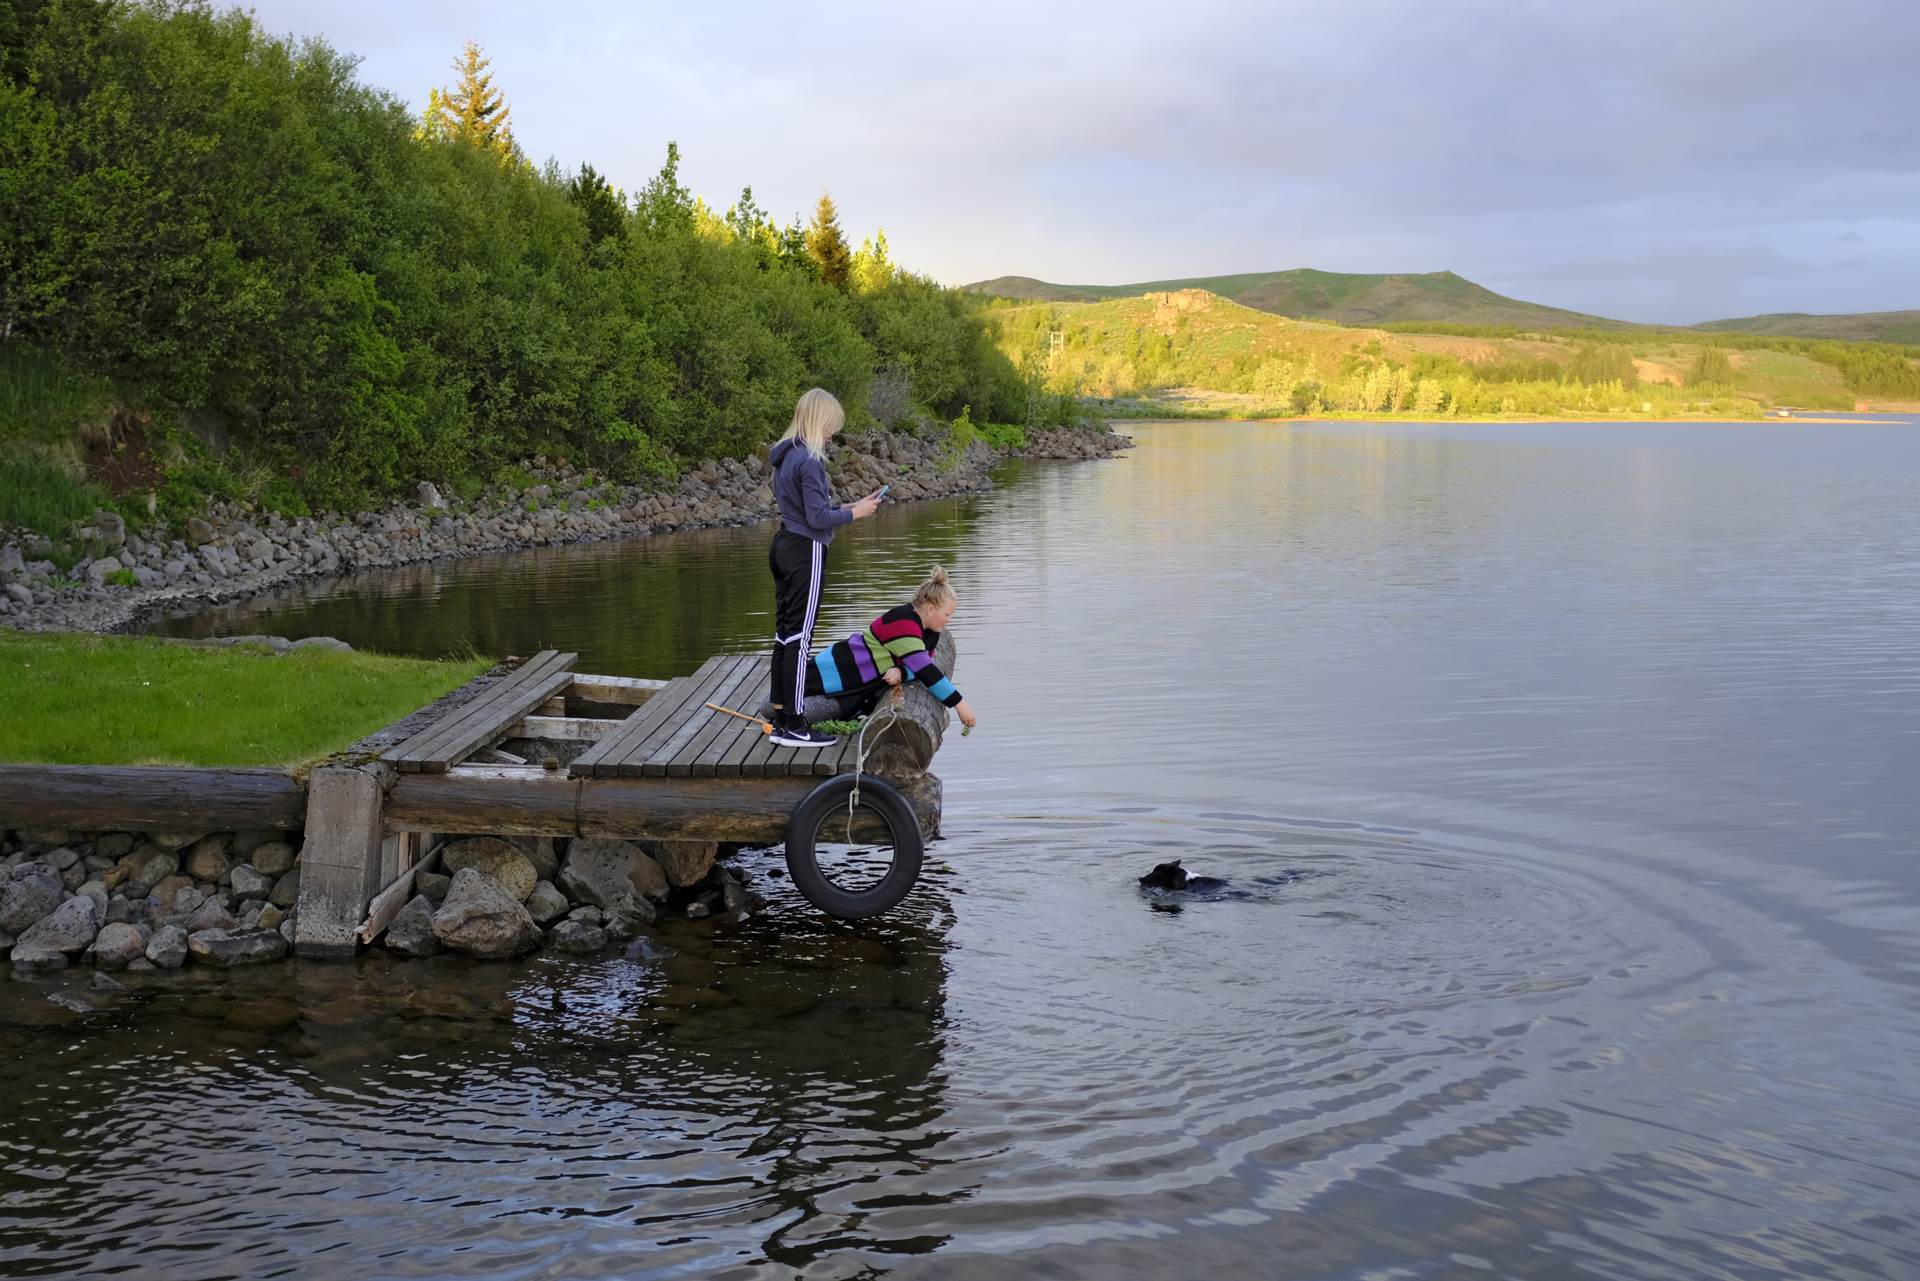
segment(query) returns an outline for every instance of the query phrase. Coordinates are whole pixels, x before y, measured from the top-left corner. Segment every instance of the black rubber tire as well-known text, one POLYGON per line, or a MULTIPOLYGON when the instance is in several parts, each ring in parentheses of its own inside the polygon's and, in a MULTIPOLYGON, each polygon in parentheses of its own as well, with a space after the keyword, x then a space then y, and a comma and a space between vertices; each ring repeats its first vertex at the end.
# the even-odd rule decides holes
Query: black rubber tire
POLYGON ((890 830, 894 856, 888 873, 873 885, 856 891, 838 886, 821 871, 816 855, 816 841, 821 825, 835 813, 844 813, 855 782, 855 775, 838 775, 821 783, 802 800, 791 817, 786 844, 786 863, 794 885, 810 903, 832 916, 846 920, 871 918, 901 903, 917 881, 924 855, 924 838, 912 806, 897 789, 869 775, 859 778, 860 808, 876 811, 890 830))

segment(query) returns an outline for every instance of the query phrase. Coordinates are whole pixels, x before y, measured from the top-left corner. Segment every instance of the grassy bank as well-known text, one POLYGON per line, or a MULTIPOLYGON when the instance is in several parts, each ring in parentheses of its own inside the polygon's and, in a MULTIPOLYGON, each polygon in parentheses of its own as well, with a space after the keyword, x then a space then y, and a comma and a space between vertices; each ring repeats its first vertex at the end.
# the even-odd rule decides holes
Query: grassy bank
POLYGON ((253 766, 293 766, 343 748, 471 679, 490 664, 478 659, 439 662, 318 649, 277 656, 262 648, 203 649, 138 638, 0 633, 0 687, 8 692, 7 734, 0 735, 0 762, 58 764, 253 766))

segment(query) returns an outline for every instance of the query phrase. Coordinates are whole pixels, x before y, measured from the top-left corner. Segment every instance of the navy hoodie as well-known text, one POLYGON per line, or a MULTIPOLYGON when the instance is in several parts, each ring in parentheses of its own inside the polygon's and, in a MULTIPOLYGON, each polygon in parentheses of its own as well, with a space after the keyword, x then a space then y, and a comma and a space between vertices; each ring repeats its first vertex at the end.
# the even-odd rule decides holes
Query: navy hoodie
POLYGON ((853 521, 852 511, 833 504, 824 465, 796 439, 783 439, 774 444, 770 453, 770 463, 773 473, 772 487, 784 529, 826 545, 832 542, 835 528, 853 521))

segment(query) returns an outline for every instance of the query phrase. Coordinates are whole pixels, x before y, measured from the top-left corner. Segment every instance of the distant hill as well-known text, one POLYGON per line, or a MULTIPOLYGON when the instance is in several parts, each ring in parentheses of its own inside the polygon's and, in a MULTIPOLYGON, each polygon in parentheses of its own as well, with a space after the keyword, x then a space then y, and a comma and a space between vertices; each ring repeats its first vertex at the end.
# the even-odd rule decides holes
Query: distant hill
POLYGON ((1705 322, 1693 327, 1704 332, 1726 332, 1910 344, 1920 344, 1920 310, 1841 314, 1775 313, 1705 322))
POLYGON ((1286 317, 1324 319, 1351 325, 1375 325, 1414 322, 1478 325, 1507 325, 1537 330, 1579 328, 1638 329, 1634 324, 1508 298, 1447 271, 1424 274, 1359 274, 1303 269, 1167 280, 1118 285, 1061 285, 1021 276, 1006 276, 962 286, 968 291, 1017 300, 1039 302, 1090 302, 1197 288, 1262 311, 1286 317))
POLYGON ((1723 352, 1721 370, 1706 387, 1696 381, 1709 334, 1636 328, 1599 344, 1586 336, 1537 333, 1511 337, 1393 332, 1282 317, 1202 290, 1187 289, 1087 300, 1040 300, 992 309, 1000 349, 1017 363, 1040 360, 1051 388, 1158 411, 1205 404, 1210 412, 1263 413, 1315 404, 1326 413, 1350 407, 1375 367, 1419 368, 1461 413, 1693 413, 1712 401, 1712 412, 1758 413, 1764 405, 1852 408, 1856 399, 1842 369, 1795 350, 1767 349, 1763 338, 1723 352))

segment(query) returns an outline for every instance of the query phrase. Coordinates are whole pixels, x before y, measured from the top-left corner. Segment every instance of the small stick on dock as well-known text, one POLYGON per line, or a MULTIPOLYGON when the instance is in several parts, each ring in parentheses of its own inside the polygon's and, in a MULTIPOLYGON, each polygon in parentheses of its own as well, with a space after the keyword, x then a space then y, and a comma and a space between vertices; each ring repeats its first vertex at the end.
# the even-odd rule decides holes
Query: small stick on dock
POLYGON ((752 722, 760 726, 763 734, 771 734, 773 729, 772 723, 758 717, 742 713, 711 702, 705 702, 704 707, 743 720, 752 722))

